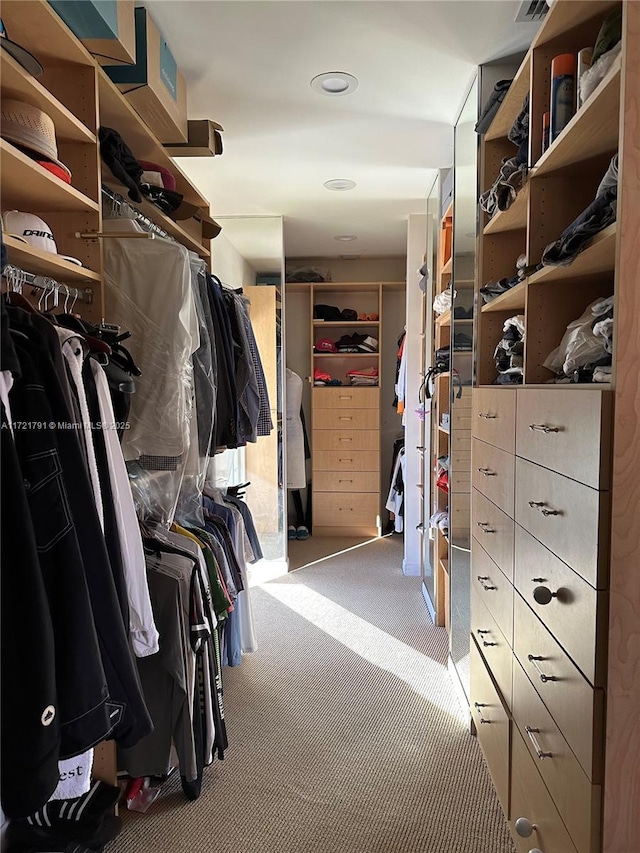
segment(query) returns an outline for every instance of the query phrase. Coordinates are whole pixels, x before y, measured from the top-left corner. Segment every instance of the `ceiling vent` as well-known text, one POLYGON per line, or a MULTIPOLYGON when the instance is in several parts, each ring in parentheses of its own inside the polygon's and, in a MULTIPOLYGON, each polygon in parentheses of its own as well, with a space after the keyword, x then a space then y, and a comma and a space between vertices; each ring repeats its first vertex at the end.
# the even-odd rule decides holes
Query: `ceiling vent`
POLYGON ((528 23, 541 21, 547 13, 549 8, 546 0, 524 0, 515 19, 515 23, 528 23))

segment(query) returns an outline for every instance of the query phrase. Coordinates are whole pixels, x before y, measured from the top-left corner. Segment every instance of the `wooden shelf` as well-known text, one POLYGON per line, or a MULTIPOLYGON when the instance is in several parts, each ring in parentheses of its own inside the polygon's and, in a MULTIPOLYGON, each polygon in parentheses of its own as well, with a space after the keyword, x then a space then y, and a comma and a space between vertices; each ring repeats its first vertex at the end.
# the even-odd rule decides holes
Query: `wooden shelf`
POLYGON ((369 327, 379 327, 379 321, 362 321, 358 320, 350 321, 333 321, 313 320, 313 326, 316 327, 337 328, 354 326, 369 327))
POLYGON ((618 145, 619 127, 621 69, 621 58, 619 55, 609 72, 582 107, 573 117, 560 135, 536 163, 532 171, 532 177, 539 177, 598 155, 615 151, 618 145))
POLYGON ((554 3, 550 8, 540 29, 533 40, 532 48, 538 47, 556 39, 574 28, 583 24, 585 19, 597 18, 604 20, 608 13, 619 4, 619 0, 589 0, 588 7, 588 15, 585 14, 585 5, 576 3, 554 3))
POLYGON ((441 270, 441 275, 450 274, 452 271, 452 257, 450 257, 444 265, 441 270))
POLYGON ((445 574, 449 575, 449 560, 446 558, 440 558, 439 561, 440 567, 445 574))
POLYGON ((450 436, 450 430, 446 428, 445 428, 439 424, 438 427, 439 432, 440 432, 446 435, 446 436, 450 436))
POLYGON ((530 276, 528 280, 530 284, 534 284, 560 281, 573 278, 588 276, 599 273, 613 272, 615 265, 617 229, 617 223, 613 223, 593 237, 588 246, 581 253, 577 255, 573 263, 567 266, 547 266, 530 276))
POLYGON ((66 141, 80 143, 86 143, 96 145, 96 136, 35 78, 28 73, 19 63, 3 49, 0 54, 0 81, 3 98, 13 98, 26 102, 43 110, 54 121, 57 141, 66 141))
POLYGON ((99 205, 70 185, 57 178, 33 160, 5 140, 0 138, 0 152, 2 163, 1 189, 3 209, 13 208, 37 211, 70 212, 76 211, 85 212, 98 212, 99 205))
POLYGON ((482 306, 481 311, 485 313, 501 311, 524 310, 525 306, 526 292, 526 281, 523 281, 504 293, 482 306))
POLYGON ((524 99, 530 88, 531 52, 529 52, 517 72, 510 87, 505 96, 485 136, 485 141, 506 137, 521 109, 524 99))
POLYGON ((503 211, 499 211, 487 224, 484 228, 483 235, 492 234, 501 232, 525 229, 527 225, 528 199, 529 193, 528 183, 525 183, 510 207, 503 211))
POLYGON ((28 272, 53 278, 59 282, 75 286, 85 283, 92 284, 101 283, 101 276, 95 272, 67 261, 54 254, 42 251, 7 234, 3 234, 3 240, 8 252, 9 263, 14 265, 28 272))
POLYGON ((313 287, 314 290, 335 291, 346 289, 350 292, 361 291, 375 292, 379 286, 392 289, 404 289, 407 284, 403 281, 378 281, 374 282, 337 282, 287 283, 288 288, 299 287, 306 289, 313 287))
POLYGON ((435 321, 435 326, 449 326, 451 323, 451 309, 449 309, 439 316, 435 321))
POLYGON ((154 162, 168 169, 176 177, 176 191, 182 194, 186 201, 209 211, 209 203, 199 192, 176 163, 167 153, 162 144, 154 135, 102 68, 98 67, 97 72, 98 79, 100 124, 111 127, 118 131, 137 159, 154 162))
POLYGON ((2 19, 11 39, 33 53, 45 68, 50 65, 74 65, 95 66, 95 60, 46 0, 31 0, 27 3, 23 0, 2 0, 2 19))

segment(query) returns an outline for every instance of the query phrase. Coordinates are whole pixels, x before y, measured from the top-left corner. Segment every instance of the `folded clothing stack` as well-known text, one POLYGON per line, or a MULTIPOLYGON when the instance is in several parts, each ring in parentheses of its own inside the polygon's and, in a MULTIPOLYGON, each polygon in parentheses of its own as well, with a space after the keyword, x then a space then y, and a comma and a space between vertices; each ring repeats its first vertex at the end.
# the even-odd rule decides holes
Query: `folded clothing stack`
POLYGON ((331 375, 319 369, 314 369, 314 386, 339 386, 343 384, 340 380, 332 378, 331 375))
POLYGON ((315 343, 314 348, 314 352, 337 353, 378 353, 378 340, 370 335, 355 333, 351 335, 343 335, 339 340, 334 342, 327 338, 322 338, 315 343))
POLYGON ((430 526, 435 529, 439 529, 446 536, 448 536, 449 530, 449 515, 447 510, 441 510, 435 512, 430 518, 430 526))
POLYGON ((517 285, 543 266, 541 264, 533 265, 528 265, 526 255, 519 256, 516 262, 516 271, 514 275, 509 278, 505 277, 500 279, 495 282, 490 281, 480 288, 480 293, 484 303, 488 303, 517 285))
POLYGON ((440 315, 451 309, 452 305, 452 301, 455 294, 449 286, 447 289, 440 293, 434 298, 433 309, 436 313, 440 315))
POLYGON ((358 321, 358 315, 356 311, 349 308, 341 309, 335 306, 320 304, 315 304, 313 311, 313 318, 316 320, 323 320, 329 322, 335 322, 343 320, 350 321, 358 321))
POLYGON ((559 345, 544 361, 544 366, 553 372, 561 381, 582 382, 611 382, 611 370, 613 339, 613 321, 614 297, 600 298, 587 307, 583 314, 569 325, 559 345))
POLYGON ((494 352, 495 365, 499 375, 494 384, 505 385, 522 384, 523 376, 525 325, 525 319, 523 315, 516 315, 504 321, 503 330, 503 337, 498 343, 494 352))
POLYGON ((379 378, 378 369, 375 367, 371 367, 360 370, 353 370, 348 372, 347 376, 351 384, 355 386, 377 386, 379 383, 379 378))
POLYGON ((491 187, 479 197, 480 206, 492 217, 511 206, 524 183, 526 177, 528 164, 529 120, 529 95, 527 94, 524 100, 521 111, 517 117, 508 134, 508 138, 519 149, 514 157, 503 159, 501 165, 499 173, 491 187))

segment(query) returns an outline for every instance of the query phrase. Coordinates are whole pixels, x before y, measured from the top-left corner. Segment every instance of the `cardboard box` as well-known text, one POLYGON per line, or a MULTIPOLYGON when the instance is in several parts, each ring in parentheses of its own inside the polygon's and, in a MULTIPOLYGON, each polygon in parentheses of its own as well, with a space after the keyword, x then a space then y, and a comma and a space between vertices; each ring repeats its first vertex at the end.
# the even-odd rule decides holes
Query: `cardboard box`
POLYGON ((169 156, 176 157, 202 157, 219 155, 223 153, 223 146, 221 134, 222 126, 211 120, 188 120, 188 142, 166 146, 169 156))
POLYGON ((187 130, 187 107, 186 84, 168 45, 145 8, 135 8, 136 64, 129 66, 106 66, 105 70, 111 79, 126 96, 132 106, 162 143, 183 143, 188 141, 187 130))
POLYGON ((129 64, 135 63, 136 51, 134 9, 134 0, 49 0, 50 4, 73 32, 102 65, 118 63, 129 64))

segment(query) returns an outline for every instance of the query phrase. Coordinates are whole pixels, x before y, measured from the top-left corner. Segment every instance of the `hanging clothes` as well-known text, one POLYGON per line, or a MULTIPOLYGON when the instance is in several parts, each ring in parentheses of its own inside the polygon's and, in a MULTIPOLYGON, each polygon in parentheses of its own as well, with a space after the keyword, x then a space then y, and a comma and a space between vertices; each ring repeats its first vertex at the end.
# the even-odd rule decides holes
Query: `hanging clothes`
POLYGON ((301 416, 303 381, 299 375, 287 368, 286 373, 286 425, 287 433, 286 452, 287 456, 286 461, 287 489, 303 489, 307 486, 304 434, 304 430, 301 416))

